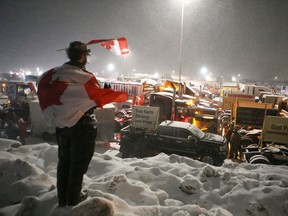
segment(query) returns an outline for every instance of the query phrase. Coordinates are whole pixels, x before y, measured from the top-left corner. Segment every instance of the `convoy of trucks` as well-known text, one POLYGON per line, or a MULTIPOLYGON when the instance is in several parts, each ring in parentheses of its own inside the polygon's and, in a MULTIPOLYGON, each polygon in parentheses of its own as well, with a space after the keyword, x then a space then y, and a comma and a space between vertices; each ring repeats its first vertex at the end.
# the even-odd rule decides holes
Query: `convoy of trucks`
MULTIPOLYGON (((287 100, 284 96, 274 95, 270 89, 259 86, 248 85, 241 94, 229 94, 224 97, 220 109, 213 107, 201 100, 195 92, 191 91, 187 87, 176 82, 166 82, 166 87, 171 87, 170 91, 164 88, 159 92, 150 92, 148 104, 132 107, 132 119, 129 115, 129 125, 125 124, 118 128, 117 133, 120 129, 120 149, 123 158, 130 157, 142 157, 151 156, 161 152, 186 156, 214 165, 221 165, 227 157, 229 147, 227 139, 223 136, 225 127, 231 122, 237 127, 256 127, 260 132, 255 135, 250 130, 242 134, 241 142, 245 159, 248 163, 288 164, 288 148, 287 144, 288 130, 287 100), (257 103, 254 99, 255 94, 261 96, 262 104, 257 103), (286 113, 286 118, 280 117, 280 113, 286 113), (273 125, 266 126, 272 121, 273 125)), ((29 129, 34 135, 41 136, 45 140, 54 135, 54 128, 47 126, 41 112, 37 98, 35 86, 32 82, 18 82, 2 81, 1 86, 1 104, 11 103, 18 109, 19 113, 29 124, 29 129)), ((102 109, 97 109, 95 113, 99 121, 99 140, 109 141, 114 139, 115 111, 119 108, 113 106, 102 109)), ((131 89, 132 94, 142 92, 142 86, 131 84, 123 86, 131 89)), ((119 83, 115 88, 122 87, 119 83)))

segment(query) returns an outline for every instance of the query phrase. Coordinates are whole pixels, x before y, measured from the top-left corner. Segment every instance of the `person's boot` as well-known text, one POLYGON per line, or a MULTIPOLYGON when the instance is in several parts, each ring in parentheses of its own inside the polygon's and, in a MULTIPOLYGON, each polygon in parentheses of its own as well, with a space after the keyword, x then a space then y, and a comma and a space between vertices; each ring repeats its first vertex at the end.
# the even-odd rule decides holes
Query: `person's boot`
POLYGON ((86 190, 84 190, 80 192, 80 202, 82 202, 88 198, 88 191, 86 190))

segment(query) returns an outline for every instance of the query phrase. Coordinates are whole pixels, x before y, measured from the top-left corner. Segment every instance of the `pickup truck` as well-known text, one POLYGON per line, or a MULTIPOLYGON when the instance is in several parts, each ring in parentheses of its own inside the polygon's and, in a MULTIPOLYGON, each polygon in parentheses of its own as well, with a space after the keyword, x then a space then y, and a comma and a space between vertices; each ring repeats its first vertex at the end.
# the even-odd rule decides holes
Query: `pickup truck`
POLYGON ((149 132, 142 128, 135 128, 131 125, 123 128, 120 132, 120 151, 122 154, 122 158, 132 157, 136 157, 140 158, 155 155, 160 152, 163 152, 167 154, 176 154, 189 157, 212 165, 222 165, 223 161, 227 158, 228 150, 228 142, 226 138, 222 136, 210 133, 205 133, 192 124, 185 122, 164 120, 153 133, 149 132))

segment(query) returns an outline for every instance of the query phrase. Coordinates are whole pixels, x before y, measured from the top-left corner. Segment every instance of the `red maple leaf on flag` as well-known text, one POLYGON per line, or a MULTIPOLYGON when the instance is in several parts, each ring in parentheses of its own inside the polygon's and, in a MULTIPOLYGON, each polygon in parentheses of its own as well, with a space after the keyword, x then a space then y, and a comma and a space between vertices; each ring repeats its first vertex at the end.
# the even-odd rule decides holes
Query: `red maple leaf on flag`
POLYGON ((108 50, 111 51, 112 47, 115 45, 114 40, 112 40, 99 44, 108 50))
POLYGON ((69 85, 65 82, 57 80, 52 81, 52 77, 55 72, 53 68, 47 72, 47 73, 40 81, 37 88, 41 88, 41 91, 38 91, 38 92, 39 101, 41 101, 40 106, 42 110, 44 110, 48 107, 54 105, 62 105, 62 103, 60 100, 61 94, 65 91, 68 86, 69 85), (45 100, 43 99, 41 98, 45 98, 45 100))

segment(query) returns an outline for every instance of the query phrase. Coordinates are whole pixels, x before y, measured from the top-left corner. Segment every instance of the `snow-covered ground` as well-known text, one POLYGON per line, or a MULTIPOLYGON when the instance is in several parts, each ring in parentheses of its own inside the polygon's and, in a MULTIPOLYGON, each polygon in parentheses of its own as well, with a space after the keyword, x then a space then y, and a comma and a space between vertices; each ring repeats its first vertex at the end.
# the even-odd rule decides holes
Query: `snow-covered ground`
POLYGON ((98 145, 88 171, 84 178, 83 189, 87 190, 89 195, 88 199, 74 207, 62 208, 57 207, 56 181, 57 145, 50 144, 42 142, 37 144, 38 139, 30 140, 30 145, 21 146, 16 142, 1 139, 0 144, 0 216, 24 215, 35 216, 77 215, 155 216, 188 216, 192 215, 211 216, 228 216, 232 215, 239 216, 280 216, 288 215, 288 171, 287 166, 240 164, 228 160, 220 167, 216 167, 178 155, 167 155, 162 153, 154 157, 141 159, 132 158, 121 159, 116 145, 98 145))

